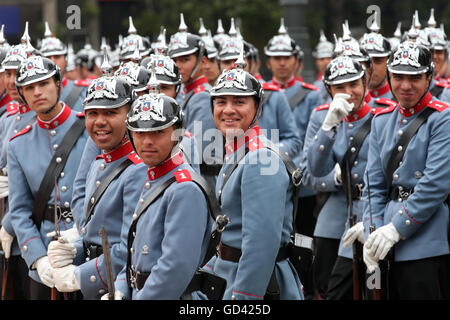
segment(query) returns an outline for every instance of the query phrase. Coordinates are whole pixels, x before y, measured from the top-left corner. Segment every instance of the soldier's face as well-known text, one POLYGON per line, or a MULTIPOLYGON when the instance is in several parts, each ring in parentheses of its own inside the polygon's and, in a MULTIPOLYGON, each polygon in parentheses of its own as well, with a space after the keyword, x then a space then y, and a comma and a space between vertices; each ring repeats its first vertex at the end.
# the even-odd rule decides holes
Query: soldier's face
POLYGON ((107 152, 109 152, 115 149, 121 144, 126 132, 126 127, 125 122, 128 110, 129 110, 129 104, 128 104, 119 108, 111 109, 90 109, 85 112, 86 120, 86 128, 90 136, 99 148, 107 152))
POLYGON ((67 63, 65 55, 56 55, 54 56, 50 56, 49 59, 51 59, 60 69, 62 74, 64 74, 67 63))
POLYGON ((160 92, 166 95, 175 99, 177 94, 176 90, 176 86, 174 85, 164 84, 160 84, 160 92))
POLYGON ((272 71, 274 78, 282 82, 287 82, 294 74, 298 61, 294 55, 289 56, 272 56, 267 60, 267 64, 268 68, 272 71))
POLYGON ((331 59, 332 58, 319 58, 317 59, 316 60, 316 66, 319 72, 323 72, 328 64, 330 63, 331 59))
POLYGON ((152 167, 156 166, 160 164, 170 156, 173 147, 177 142, 172 139, 172 135, 174 132, 174 127, 172 126, 161 130, 146 132, 137 132, 133 131, 131 132, 133 140, 134 145, 137 153, 148 167, 152 167))
POLYGON ((51 78, 29 84, 24 86, 20 89, 25 100, 29 107, 39 115, 43 121, 48 117, 44 115, 53 108, 58 101, 58 87, 59 83, 55 82, 54 78, 51 78))
POLYGON ((372 60, 372 64, 373 68, 372 75, 369 85, 370 90, 371 89, 376 89, 378 88, 385 83, 386 75, 386 69, 388 57, 373 57, 372 60))
POLYGON ((350 97, 347 101, 354 104, 353 112, 358 110, 362 107, 363 103, 364 93, 365 89, 362 78, 356 80, 336 85, 331 85, 330 88, 331 94, 333 97, 338 93, 344 93, 350 95, 350 97))
POLYGON ((444 72, 446 71, 443 67, 444 64, 446 59, 446 52, 443 50, 432 50, 432 54, 433 62, 434 63, 436 72, 438 76, 441 76, 446 73, 444 72))
POLYGON ((4 73, 4 82, 6 89, 8 93, 12 99, 17 101, 21 101, 21 99, 18 93, 15 85, 16 69, 6 69, 4 73))
POLYGON ((3 94, 6 89, 6 88, 4 80, 4 72, 0 72, 0 95, 3 94))
POLYGON ((403 74, 394 74, 390 73, 390 77, 391 89, 393 94, 397 99, 400 105, 405 108, 410 108, 415 106, 419 101, 422 96, 427 92, 429 84, 431 80, 431 74, 427 78, 426 74, 411 75, 403 74))
POLYGON ((208 80, 209 83, 214 83, 220 74, 219 68, 215 58, 208 59, 208 57, 205 62, 202 66, 202 70, 204 75, 205 75, 208 80))
POLYGON ((248 129, 256 113, 255 101, 252 96, 220 96, 215 98, 214 103, 214 119, 216 126, 226 138, 228 140, 241 135, 248 129))
MULTIPOLYGON (((197 56, 195 54, 191 54, 189 55, 172 58, 175 62, 179 69, 180 74, 182 78, 183 83, 187 83, 190 79, 191 74, 196 64, 197 60, 197 56)), ((194 75, 194 80, 196 76, 197 75, 194 75)), ((199 72, 198 70, 197 73, 199 72)))

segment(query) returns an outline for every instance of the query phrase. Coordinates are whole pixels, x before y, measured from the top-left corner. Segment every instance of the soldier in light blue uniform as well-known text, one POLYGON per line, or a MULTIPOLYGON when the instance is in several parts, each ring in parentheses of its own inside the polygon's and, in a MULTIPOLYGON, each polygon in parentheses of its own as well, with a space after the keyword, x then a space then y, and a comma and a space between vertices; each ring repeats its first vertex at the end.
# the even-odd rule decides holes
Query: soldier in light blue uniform
POLYGON ((212 89, 214 119, 218 128, 227 140, 225 161, 217 181, 216 191, 222 210, 230 219, 230 223, 224 231, 218 249, 219 256, 207 264, 217 275, 227 279, 227 284, 223 299, 253 299, 260 300, 264 298, 301 300, 303 296, 300 280, 294 267, 289 260, 288 248, 293 230, 293 192, 290 178, 280 157, 274 152, 263 146, 268 142, 257 122, 262 110, 263 89, 258 80, 244 70, 245 64, 242 53, 236 64, 238 68, 223 72, 212 89), (279 295, 266 294, 266 291, 277 291, 279 295))
POLYGON ((182 14, 180 16, 181 20, 178 32, 171 36, 169 46, 168 55, 174 60, 178 67, 182 80, 183 87, 178 95, 177 100, 184 114, 186 128, 195 138, 198 148, 200 158, 198 162, 203 177, 213 186, 221 166, 221 154, 223 154, 223 149, 222 142, 216 140, 221 136, 217 131, 211 114, 210 105, 210 98, 209 91, 211 87, 208 82, 207 78, 203 75, 201 66, 207 58, 206 57, 205 45, 200 36, 189 33, 182 14))
POLYGON ((10 140, 8 148, 8 172, 10 176, 15 178, 10 180, 9 213, 12 225, 18 241, 22 256, 30 270, 31 284, 31 299, 50 299, 50 288, 54 286, 51 267, 47 255, 47 246, 50 240, 44 235, 55 228, 54 214, 55 215, 54 190, 57 189, 57 198, 58 226, 62 231, 71 228, 73 223, 70 208, 73 181, 87 137, 87 133, 84 129, 84 119, 82 115, 78 115, 65 104, 58 100, 61 87, 61 81, 59 69, 51 60, 41 57, 30 57, 22 62, 16 76, 16 85, 23 101, 27 102, 37 115, 37 123, 27 126, 10 140), (41 185, 44 178, 46 182, 41 185))
POLYGON ((390 282, 391 299, 449 299, 449 245, 448 241, 449 211, 448 203, 450 170, 449 164, 450 146, 450 108, 445 103, 435 100, 428 90, 433 72, 432 56, 428 49, 411 41, 404 41, 391 56, 388 62, 388 75, 392 91, 399 103, 395 106, 386 109, 375 117, 372 123, 367 169, 370 181, 371 205, 369 206, 366 187, 364 191, 365 202, 363 220, 366 233, 366 239, 364 247, 364 260, 370 273, 378 267, 378 262, 386 257, 390 250, 393 254, 390 282), (427 115, 426 122, 420 124, 415 132, 409 133, 414 122, 427 115), (370 220, 376 226, 376 230, 367 237, 370 220), (398 141, 411 136, 398 145, 398 141))
POLYGON ((448 84, 446 88, 443 91, 441 96, 441 100, 447 103, 450 103, 450 84, 448 84))
POLYGON ((51 242, 48 249, 50 264, 54 267, 53 274, 56 289, 63 292, 71 292, 81 289, 84 299, 99 299, 106 291, 106 270, 102 248, 102 241, 98 231, 104 226, 111 249, 111 258, 115 277, 126 263, 126 246, 125 239, 132 220, 132 215, 137 204, 146 178, 146 167, 135 153, 126 133, 125 119, 133 100, 131 87, 123 78, 103 76, 93 81, 88 90, 88 94, 85 101, 86 125, 87 130, 99 149, 103 151, 91 165, 87 175, 83 211, 84 215, 80 231, 81 237, 74 243, 66 243, 60 240, 51 242), (109 131, 108 138, 103 137, 101 131, 109 131), (107 189, 100 195, 97 190, 104 188, 103 183, 107 189), (109 98, 111 93, 116 93, 118 97, 114 99, 109 98), (108 179, 112 174, 115 179, 108 184, 108 179), (118 174, 114 173, 119 167, 124 169, 118 174))
POLYGON ((331 99, 327 91, 323 82, 323 74, 326 67, 331 60, 333 56, 333 52, 334 46, 330 41, 328 41, 323 31, 324 30, 320 30, 320 35, 319 42, 316 47, 313 53, 313 57, 315 58, 315 62, 318 72, 317 77, 313 84, 315 86, 318 88, 322 99, 322 103, 320 104, 325 104, 331 102, 331 99))
MULTIPOLYGON (((148 168, 147 179, 133 218, 133 223, 128 235, 127 252, 128 256, 126 265, 117 277, 115 283, 115 299, 152 300, 158 299, 175 300, 185 296, 185 291, 201 264, 206 253, 212 225, 206 199, 200 187, 191 179, 195 172, 185 161, 179 147, 184 132, 182 114, 176 101, 168 96, 155 92, 150 93, 136 100, 127 118, 127 127, 133 146, 148 168), (174 180, 149 206, 141 208, 147 199, 170 179, 174 180)), ((107 299, 106 295, 101 299, 107 299)))

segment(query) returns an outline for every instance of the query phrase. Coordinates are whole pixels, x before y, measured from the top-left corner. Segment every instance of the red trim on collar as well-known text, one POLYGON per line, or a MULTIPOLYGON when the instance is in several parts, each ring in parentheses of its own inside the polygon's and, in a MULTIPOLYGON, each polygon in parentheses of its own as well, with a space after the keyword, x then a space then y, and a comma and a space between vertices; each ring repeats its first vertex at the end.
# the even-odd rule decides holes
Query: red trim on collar
POLYGON ((421 101, 415 106, 411 108, 404 108, 400 106, 399 109, 400 114, 401 114, 405 117, 409 117, 415 114, 416 114, 425 108, 433 98, 430 92, 427 92, 427 93, 421 101))
POLYGON ((23 114, 28 112, 32 110, 31 109, 27 104, 20 104, 18 108, 20 114, 23 114))
POLYGON ((299 77, 296 77, 296 80, 300 82, 303 82, 303 78, 301 76, 297 76, 299 77))
POLYGON ((255 137, 261 135, 261 128, 257 125, 253 127, 248 129, 243 136, 234 139, 233 144, 229 143, 225 144, 225 150, 227 155, 229 155, 233 153, 245 144, 250 140, 255 137))
POLYGON ((317 80, 318 81, 322 81, 324 76, 324 72, 319 72, 317 75, 316 81, 317 80))
POLYGON ((284 83, 282 83, 278 81, 274 78, 272 78, 272 84, 278 85, 277 86, 281 89, 285 89, 289 88, 293 86, 297 80, 293 75, 290 80, 288 82, 284 83))
POLYGON ((259 73, 255 74, 254 77, 258 80, 259 80, 263 79, 261 74, 259 73))
POLYGON ((64 88, 68 83, 68 79, 65 75, 62 81, 62 88, 64 88))
POLYGON ((37 118, 37 123, 41 128, 46 129, 53 129, 57 127, 66 121, 69 117, 71 113, 71 109, 64 103, 63 102, 63 107, 59 114, 56 117, 49 121, 44 121, 39 118, 39 115, 37 118))
POLYGON ((0 107, 6 105, 12 101, 12 98, 8 95, 10 94, 6 94, 0 101, 0 107))
POLYGON ((121 145, 112 151, 110 152, 104 152, 96 157, 96 160, 100 159, 104 159, 106 163, 110 163, 115 161, 129 154, 134 151, 130 141, 129 142, 128 138, 124 141, 123 141, 121 145))
POLYGON ((182 156, 181 151, 170 158, 160 165, 158 166, 149 168, 147 172, 148 174, 149 180, 153 180, 158 179, 158 178, 163 176, 176 168, 180 165, 184 163, 184 160, 182 156))
POLYGON ((380 88, 374 90, 370 90, 369 92, 372 97, 376 97, 375 98, 385 94, 390 91, 390 88, 388 83, 386 82, 384 86, 380 88))
POLYGON ((364 101, 365 103, 369 103, 371 101, 372 97, 370 93, 371 92, 367 92, 366 96, 364 97, 364 101))
POLYGON ((370 112, 372 111, 372 109, 366 102, 358 111, 354 112, 353 112, 343 119, 348 122, 353 122, 359 120, 365 116, 370 112))
POLYGON ((191 91, 197 87, 203 84, 205 84, 209 82, 205 76, 201 76, 201 77, 195 80, 191 83, 188 85, 184 87, 184 93, 187 93, 191 91))

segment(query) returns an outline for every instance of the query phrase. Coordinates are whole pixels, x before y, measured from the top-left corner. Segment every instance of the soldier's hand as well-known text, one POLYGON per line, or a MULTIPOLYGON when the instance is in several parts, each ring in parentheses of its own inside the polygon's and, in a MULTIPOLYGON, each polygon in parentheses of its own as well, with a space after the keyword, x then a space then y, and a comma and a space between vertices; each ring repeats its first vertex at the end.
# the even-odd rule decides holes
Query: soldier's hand
POLYGON ((3 226, 2 226, 0 230, 0 239, 3 251, 4 251, 5 257, 7 259, 9 259, 11 250, 11 247, 14 237, 9 234, 3 226))
POLYGON ((342 119, 350 113, 354 107, 354 103, 349 104, 346 100, 350 98, 350 95, 342 93, 338 93, 333 97, 333 101, 330 104, 327 114, 322 125, 322 129, 326 131, 330 130, 334 127, 338 126, 342 119))
POLYGON ((373 258, 369 252, 369 251, 364 245, 363 252, 363 259, 366 265, 368 273, 372 273, 379 267, 378 262, 378 261, 373 258))
POLYGON ((364 226, 362 222, 358 222, 352 227, 347 231, 343 239, 343 247, 346 248, 350 246, 354 243, 355 240, 357 240, 361 243, 364 244, 364 226))
MULTIPOLYGON (((115 290, 114 300, 125 300, 125 296, 121 291, 115 290)), ((107 292, 106 294, 104 294, 101 298, 101 300, 109 300, 109 297, 107 292)))
MULTIPOLYGON (((73 228, 66 230, 60 231, 60 238, 57 240, 59 240, 66 243, 74 243, 79 237, 80 236, 77 229, 76 225, 74 224, 73 228)), ((48 233, 45 235, 49 238, 54 238, 56 235, 56 231, 53 231, 48 233)))
POLYGON ((74 245, 70 243, 66 243, 60 240, 55 241, 51 241, 48 248, 47 254, 49 259, 50 265, 54 268, 61 268, 71 264, 73 260, 76 255, 77 251, 74 245))
POLYGON ((33 264, 36 268, 41 281, 47 286, 51 288, 55 287, 54 286, 54 283, 52 273, 52 267, 51 267, 47 256, 44 256, 38 259, 37 259, 35 263, 33 264))
POLYGON ((398 242, 401 237, 392 222, 388 224, 379 228, 369 235, 364 247, 373 258, 377 261, 384 259, 387 254, 394 244, 398 242))
POLYGON ((72 292, 80 290, 80 286, 75 276, 75 270, 76 266, 71 264, 61 268, 56 268, 52 269, 52 274, 54 281, 56 289, 61 292, 72 292))

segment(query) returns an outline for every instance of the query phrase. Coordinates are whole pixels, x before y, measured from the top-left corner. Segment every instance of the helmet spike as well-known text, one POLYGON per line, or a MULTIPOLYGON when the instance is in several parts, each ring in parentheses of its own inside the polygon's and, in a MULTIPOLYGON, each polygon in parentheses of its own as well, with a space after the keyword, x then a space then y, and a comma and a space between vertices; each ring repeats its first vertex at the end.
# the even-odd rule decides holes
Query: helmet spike
POLYGON ((417 30, 420 30, 421 28, 421 24, 419 18, 418 10, 415 10, 414 17, 415 17, 414 20, 414 25, 417 30))
POLYGON ((50 29, 49 25, 47 21, 45 21, 45 27, 44 38, 47 38, 52 37, 52 33, 50 29))
POLYGON ((182 13, 180 13, 180 19, 179 32, 185 32, 189 29, 188 28, 185 22, 184 18, 184 14, 182 13))
POLYGON ((236 27, 236 38, 239 40, 243 41, 243 38, 241 34, 240 29, 239 27, 236 27))
POLYGON ((323 29, 321 29, 320 32, 319 42, 324 42, 328 41, 324 33, 323 29))
POLYGON ((282 17, 280 22, 280 26, 278 32, 279 35, 283 35, 288 33, 287 32, 284 21, 284 18, 282 17))
POLYGON ((348 25, 345 24, 345 23, 341 26, 343 26, 343 34, 342 38, 344 41, 349 40, 351 39, 350 30, 348 29, 348 25))
POLYGON ((400 22, 402 21, 398 22, 397 27, 394 33, 394 37, 399 38, 397 39, 401 39, 402 36, 401 29, 402 22, 400 22))
POLYGON ((414 14, 412 18, 412 22, 411 27, 409 30, 407 35, 409 40, 415 41, 419 34, 417 29, 416 28, 415 24, 416 18, 416 14, 414 14))
POLYGON ((219 34, 224 34, 225 32, 225 31, 222 25, 222 20, 220 19, 218 19, 218 27, 216 33, 219 34))
POLYGON ((150 71, 151 75, 149 80, 147 84, 147 87, 149 91, 149 93, 156 93, 154 94, 160 93, 160 84, 156 76, 156 61, 154 60, 151 65, 151 67, 150 71))
POLYGON ((244 57, 244 44, 242 40, 241 42, 241 46, 239 56, 237 60, 235 62, 236 68, 244 70, 247 64, 246 63, 244 57))
POLYGON ((204 36, 207 35, 207 31, 204 25, 203 19, 201 16, 199 19, 200 23, 200 27, 198 32, 200 36, 204 36))
POLYGON ((129 18, 129 25, 128 34, 137 34, 137 31, 135 27, 133 21, 133 19, 130 15, 129 18))
POLYGON ((113 68, 109 62, 107 51, 106 47, 103 47, 103 61, 101 65, 101 70, 102 76, 112 76, 113 74, 113 68))
POLYGON ((129 58, 129 59, 137 64, 139 64, 142 58, 139 51, 139 41, 136 41, 136 45, 135 49, 133 53, 129 58))
POLYGON ((378 33, 380 29, 380 26, 378 24, 378 16, 377 11, 376 10, 374 14, 374 18, 373 22, 369 28, 369 30, 375 33, 378 33))
POLYGON ((0 34, 0 47, 4 45, 3 44, 7 41, 6 40, 4 37, 4 24, 1 25, 0 34))
POLYGON ((235 22, 233 17, 232 16, 231 20, 229 32, 228 32, 230 36, 235 37, 237 34, 235 26, 235 22))
POLYGON ((101 44, 100 49, 102 49, 102 50, 108 46, 106 42, 106 39, 103 35, 101 38, 101 44))
POLYGON ((21 43, 27 43, 27 40, 31 39, 30 38, 28 31, 28 21, 26 21, 25 25, 25 29, 23 34, 21 38, 21 43))
POLYGON ((432 28, 436 27, 437 24, 434 16, 434 8, 431 8, 430 12, 430 16, 427 23, 428 25, 428 27, 434 27, 432 28))

